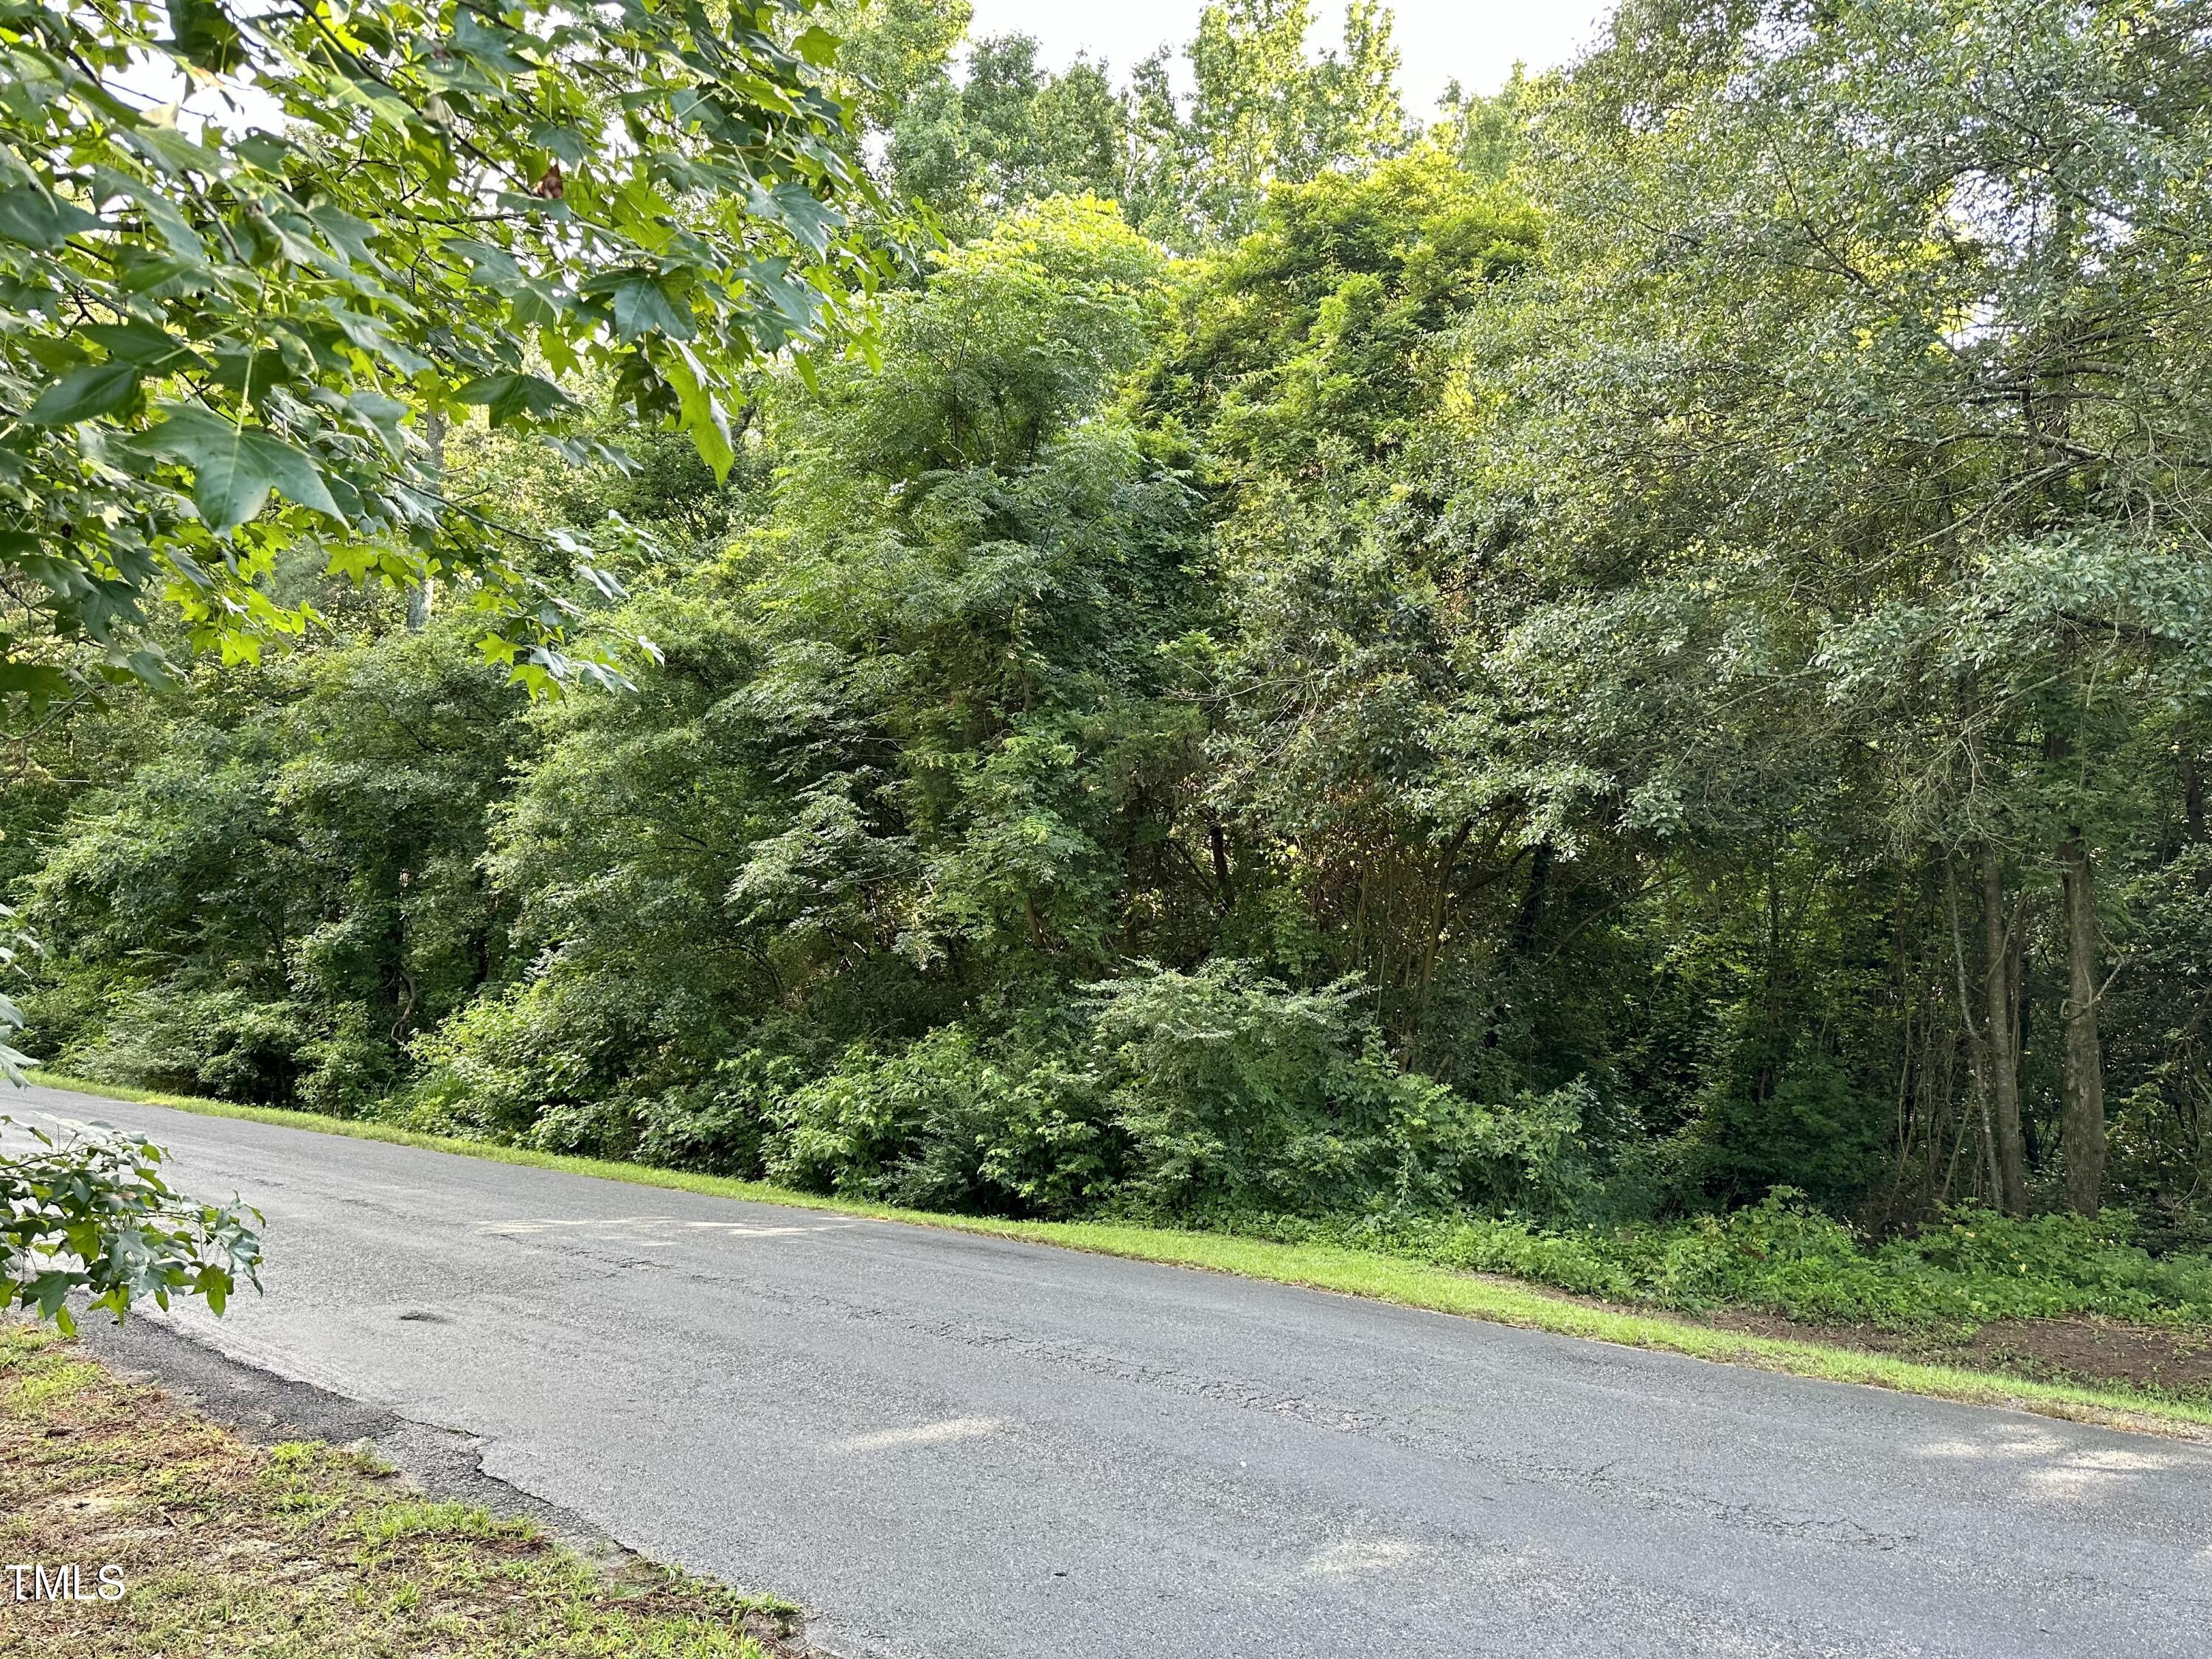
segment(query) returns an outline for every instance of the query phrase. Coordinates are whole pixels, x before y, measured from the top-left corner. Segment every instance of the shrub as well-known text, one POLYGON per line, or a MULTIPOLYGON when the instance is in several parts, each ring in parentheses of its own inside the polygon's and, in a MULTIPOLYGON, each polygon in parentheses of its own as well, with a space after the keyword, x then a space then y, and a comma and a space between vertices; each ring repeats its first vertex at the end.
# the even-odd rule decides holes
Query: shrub
POLYGON ((111 992, 94 1010, 80 1010, 75 1028, 54 1056, 63 1070, 95 1079, 260 1104, 289 1104, 302 1074, 313 1064, 311 1051, 318 1037, 312 1011, 296 1001, 266 999, 241 988, 179 979, 111 992))
POLYGON ((756 1179, 764 1172, 765 1144, 769 1121, 803 1081, 800 1067, 793 1059, 756 1048, 718 1062, 712 1075, 701 1082, 674 1085, 644 1104, 636 1155, 642 1163, 756 1179))
POLYGON ((549 1150, 622 1158, 634 1153, 640 1136, 635 1112, 616 1086, 646 1042, 647 1033, 618 985, 552 971, 471 1001, 414 1046, 420 1070, 415 1082, 392 1103, 392 1115, 412 1127, 465 1137, 510 1141, 523 1139, 549 1150))
POLYGON ((1794 1188, 1776 1188, 1759 1203, 1724 1216, 1706 1215, 1660 1225, 1549 1229, 1523 1219, 1395 1215, 1315 1221, 1284 1217, 1247 1221, 1242 1230, 1294 1241, 1325 1241, 1389 1252, 1462 1270, 1500 1272, 1581 1293, 1689 1312, 1728 1305, 1770 1311, 1808 1322, 1869 1324, 1893 1330, 1972 1328, 1995 1319, 2096 1316, 2182 1322, 2212 1318, 2212 1260, 2202 1255, 2154 1257, 2129 1241, 2133 1218, 2115 1211, 2093 1220, 2065 1214, 2012 1219, 1972 1206, 1954 1210, 1935 1228, 1870 1247, 1844 1224, 1811 1207, 1794 1188))
POLYGON ((1732 1205, 1747 1204, 1780 1182, 1808 1192, 1821 1204, 1842 1206, 1859 1195, 1882 1169, 1888 1109, 1887 1103, 1862 1091, 1834 1060, 1815 1051, 1790 1056, 1770 1090, 1758 1094, 1741 1078, 1715 1085, 1699 1102, 1699 1114, 1679 1153, 1690 1188, 1732 1205))
POLYGON ((805 1188, 919 1208, 1060 1216, 1083 1208, 1109 1188, 1121 1161, 1117 1139, 1100 1106, 1094 1077, 1061 1058, 1006 1047, 994 1054, 964 1026, 943 1026, 888 1056, 863 1043, 850 1048, 836 1071, 798 1091, 776 1109, 765 1162, 770 1176, 805 1188))
POLYGON ((1242 961, 1215 960, 1190 975, 1158 968, 1094 988, 1094 1031, 1115 1118, 1132 1143, 1127 1197, 1141 1208, 1183 1216, 1412 1209, 1561 1201, 1576 1184, 1575 1145, 1585 1096, 1578 1087, 1501 1107, 1473 1103, 1432 1079, 1399 1069, 1351 981, 1312 992, 1294 991, 1242 961))

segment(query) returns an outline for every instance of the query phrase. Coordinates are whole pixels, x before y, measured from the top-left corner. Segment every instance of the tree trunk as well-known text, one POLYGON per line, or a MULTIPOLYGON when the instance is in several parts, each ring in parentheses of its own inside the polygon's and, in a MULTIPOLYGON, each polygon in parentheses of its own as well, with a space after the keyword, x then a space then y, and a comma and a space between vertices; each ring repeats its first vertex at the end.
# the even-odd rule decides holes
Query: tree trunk
MULTIPOLYGON (((1990 1197, 2002 1207, 2003 1201, 2002 1180, 1993 1128, 1991 1108, 1991 1047, 1986 1033, 1977 1025, 1972 1006, 1954 867, 1947 854, 1945 874, 1946 895, 1953 940, 1960 1020, 1966 1042, 1972 1108, 1960 1126, 1960 1147, 1954 1147, 1951 1165, 1955 1166, 1971 1122, 1979 1127, 1978 1143, 1990 1197)), ((1943 1192, 1948 1199, 1951 1188, 1951 1176, 1947 1172, 1943 1192)))
POLYGON ((1516 954, 1524 956, 1531 951, 1541 928, 1548 893, 1553 861, 1552 848, 1548 842, 1539 842, 1532 855, 1527 889, 1512 927, 1512 948, 1516 954))
POLYGON ((2068 1204, 2077 1213, 2094 1216, 2100 1207, 2106 1148, 2106 1130, 2098 1012, 2100 994, 2093 869, 2081 827, 2075 826, 2062 845, 2069 989, 2065 1006, 2064 1104, 2061 1127, 2068 1204))
POLYGON ((1983 905, 1986 968, 1984 988, 1990 1070, 1989 1097, 1994 1139, 1998 1206, 2007 1214, 2021 1215, 2027 1210, 2019 1085, 2021 1050, 2014 967, 2017 958, 2006 911, 2002 860, 1994 848, 1984 848, 1982 856, 1983 905))
MULTIPOLYGON (((426 565, 418 585, 408 590, 404 627, 410 632, 421 631, 428 623, 434 599, 434 580, 426 565)), ((434 412, 425 415, 423 430, 428 451, 428 467, 433 478, 442 490, 446 442, 446 422, 443 416, 434 412)))
POLYGON ((1233 909, 1235 902, 1231 869, 1224 826, 1218 817, 1209 813, 1206 819, 1209 846, 1216 888, 1217 906, 1224 915, 1233 909))

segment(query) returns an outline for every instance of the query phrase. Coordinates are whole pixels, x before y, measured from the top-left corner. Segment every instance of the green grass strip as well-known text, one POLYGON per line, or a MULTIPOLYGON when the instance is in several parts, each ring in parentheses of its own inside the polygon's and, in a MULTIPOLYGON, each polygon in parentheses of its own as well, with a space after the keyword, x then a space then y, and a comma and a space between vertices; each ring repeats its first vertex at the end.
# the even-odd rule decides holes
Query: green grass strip
POLYGON ((1017 1221, 921 1212, 798 1192, 760 1182, 438 1136, 385 1124, 193 1098, 33 1071, 31 1079, 42 1086, 178 1109, 696 1194, 969 1232, 1292 1285, 1565 1335, 1802 1376, 2212 1442, 2212 1409, 2118 1385, 2084 1386, 2034 1382, 1999 1373, 1936 1364, 1836 1346, 1729 1331, 1663 1316, 1615 1310, 1487 1275, 1475 1275, 1385 1254, 1324 1244, 1296 1244, 1117 1223, 1017 1221))

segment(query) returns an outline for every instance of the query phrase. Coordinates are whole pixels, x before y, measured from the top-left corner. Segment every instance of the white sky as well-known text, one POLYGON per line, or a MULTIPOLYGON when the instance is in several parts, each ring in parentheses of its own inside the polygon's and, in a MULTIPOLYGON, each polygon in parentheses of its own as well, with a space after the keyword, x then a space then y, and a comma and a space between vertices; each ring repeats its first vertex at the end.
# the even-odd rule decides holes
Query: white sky
MULTIPOLYGON (((1401 86, 1409 112, 1426 118, 1448 82, 1455 78, 1473 90, 1492 91, 1503 82, 1516 59, 1526 62, 1532 71, 1563 64, 1593 39, 1601 16, 1612 9, 1608 0, 1391 0, 1396 20, 1394 37, 1402 59, 1401 86)), ((1107 59, 1116 71, 1124 71, 1164 41, 1179 51, 1193 37, 1202 0, 972 0, 974 36, 1022 33, 1039 40, 1044 62, 1060 68, 1080 49, 1107 59)), ((1316 0, 1316 43, 1333 44, 1341 36, 1342 0, 1316 0)))
MULTIPOLYGON (((1387 0, 1395 15, 1394 40, 1402 61, 1399 83, 1409 113, 1425 120, 1448 82, 1455 79, 1474 91, 1494 92, 1518 60, 1534 72, 1564 64, 1594 40, 1601 19, 1610 12, 1614 0, 1387 0)), ((1108 60, 1118 76, 1164 43, 1179 53, 1194 34, 1204 0, 973 0, 972 37, 1021 33, 1037 39, 1045 64, 1061 68, 1079 51, 1108 60)), ((194 96, 188 107, 224 126, 275 125, 278 118, 272 104, 246 88, 234 112, 208 93, 194 96)), ((1333 46, 1340 40, 1344 0, 1312 0, 1315 20, 1310 46, 1333 46)), ((125 77, 128 85, 155 100, 176 96, 178 77, 145 74, 125 77)), ((1188 88, 1188 67, 1177 63, 1176 82, 1188 88)))

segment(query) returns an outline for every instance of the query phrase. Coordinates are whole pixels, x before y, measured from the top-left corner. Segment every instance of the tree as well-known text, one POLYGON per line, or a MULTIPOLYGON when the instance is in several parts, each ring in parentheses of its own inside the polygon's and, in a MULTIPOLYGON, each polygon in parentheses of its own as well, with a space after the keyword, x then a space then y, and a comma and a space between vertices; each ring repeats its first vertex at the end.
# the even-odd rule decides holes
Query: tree
POLYGON ((1356 0, 1346 13, 1340 47, 1308 56, 1309 0, 1231 0, 1206 7, 1186 51, 1194 86, 1188 99, 1174 88, 1166 46, 1139 62, 1117 86, 1109 64, 1082 56, 1057 73, 1038 63, 1036 40, 1019 33, 968 41, 964 64, 953 62, 971 13, 959 0, 852 0, 832 9, 831 26, 848 39, 839 61, 867 77, 838 82, 882 143, 878 171, 896 193, 924 204, 954 241, 981 234, 998 218, 1057 193, 1117 200, 1132 224, 1169 246, 1192 251, 1228 245, 1253 227, 1261 201, 1273 183, 1307 181, 1328 171, 1357 173, 1404 149, 1415 135, 1400 104, 1389 12, 1376 0, 1356 0))
POLYGON ((1310 61, 1304 46, 1312 18, 1310 0, 1217 0, 1206 7, 1187 51, 1195 86, 1187 115, 1168 86, 1164 52, 1139 67, 1133 89, 1138 107, 1135 222, 1172 245, 1195 247, 1231 243, 1252 228, 1268 185, 1275 182, 1305 182, 1330 169, 1358 170, 1403 148, 1410 135, 1395 85, 1398 62, 1388 11, 1376 0, 1352 0, 1346 10, 1340 48, 1310 61))
MULTIPOLYGON (((803 21, 803 0, 737 5, 720 24, 668 0, 635 0, 612 10, 558 1, 495 10, 401 0, 336 12, 118 0, 61 11, 25 1, 0 9, 11 90, 0 113, 0 589, 6 605, 1 692, 44 703, 99 678, 164 672, 146 625, 157 599, 180 609, 192 645, 236 659, 313 622, 311 608, 271 597, 272 568, 301 554, 349 578, 420 585, 442 571, 487 579, 486 652, 530 685, 611 672, 600 652, 561 645, 575 609, 561 584, 519 587, 532 561, 483 507, 452 499, 430 433, 481 408, 492 423, 562 443, 579 411, 561 381, 592 366, 646 418, 678 423, 717 471, 731 465, 730 418, 746 371, 771 355, 836 351, 866 331, 860 302, 888 264, 867 220, 882 206, 852 161, 845 112, 816 85, 836 40, 803 21), (198 120, 142 93, 149 63, 227 114, 198 120)), ((538 556, 591 557, 573 538, 538 556)))
POLYGON ((890 128, 888 151, 890 177, 894 189, 929 206, 949 234, 963 240, 985 229, 997 218, 1054 195, 1118 197, 1124 181, 1127 114, 1105 66, 1080 57, 1062 73, 1048 73, 1036 63, 1036 41, 1017 34, 979 40, 970 46, 963 76, 957 82, 944 70, 910 100, 890 128))
POLYGON ((716 1060, 759 1047, 817 1055, 823 1044, 908 1037, 965 1006, 1050 1003, 1053 985, 1100 970, 1153 914, 1149 885, 1176 876, 1156 826, 1189 755, 1189 713, 1162 698, 1164 642, 1185 630, 1198 529, 1189 487, 1146 457, 1109 400, 1145 350, 1164 294, 1161 256, 1104 201, 1054 198, 1006 220, 993 235, 936 257, 927 288, 886 301, 881 370, 842 366, 772 399, 768 434, 781 472, 774 509, 718 562, 635 602, 630 614, 665 643, 666 659, 626 702, 578 697, 535 716, 545 735, 498 822, 489 862, 497 886, 517 902, 514 978, 431 1042, 429 1091, 493 1103, 497 1121, 599 1145, 635 1144, 639 1112, 713 1086, 716 1060))
POLYGON ((398 629, 371 642, 285 655, 259 669, 201 670, 167 691, 140 718, 158 720, 162 740, 125 778, 80 793, 31 890, 47 952, 39 1019, 48 1054, 69 1071, 88 1070, 139 1086, 352 1113, 386 1094, 404 1072, 406 1043, 463 1005, 503 969, 508 911, 488 891, 481 863, 489 835, 488 816, 531 736, 514 694, 475 650, 460 618, 436 617, 420 632, 398 629))
POLYGON ((1528 126, 1545 83, 1529 79, 1523 64, 1517 61, 1497 94, 1486 95, 1467 91, 1455 81, 1449 83, 1441 100, 1441 118, 1428 136, 1454 149, 1462 164, 1476 179, 1493 182, 1504 180, 1522 153, 1528 126))
POLYGON ((1300 912, 1318 937, 1304 944, 1335 972, 1364 975, 1398 1039, 1413 1042, 1430 1000, 1455 897, 1527 855, 1521 815, 1503 799, 1483 801, 1449 751, 1451 714, 1469 676, 1454 657, 1452 604, 1431 564, 1433 523, 1417 495, 1458 374, 1455 329, 1537 255, 1540 224, 1523 201, 1480 188, 1442 151, 1425 145, 1360 175, 1332 172, 1270 192, 1255 231, 1183 290, 1174 328, 1141 383, 1144 412, 1188 453, 1214 493, 1224 587, 1224 625, 1206 640, 1202 696, 1212 709, 1213 778, 1203 798, 1223 868, 1241 864, 1246 927, 1279 904, 1267 947, 1289 952, 1300 912))
MULTIPOLYGON (((740 376, 771 355, 840 349, 866 332, 858 305, 888 263, 861 220, 882 206, 851 161, 845 113, 816 86, 836 40, 785 4, 739 5, 719 23, 677 6, 380 6, 276 12, 198 0, 168 6, 103 0, 86 8, 0 5, 0 702, 40 719, 101 683, 168 678, 155 627, 160 601, 175 606, 191 646, 237 661, 318 620, 311 605, 280 598, 275 576, 289 562, 427 589, 443 573, 486 578, 482 653, 536 689, 576 675, 620 678, 602 647, 563 645, 574 610, 563 581, 524 585, 546 553, 591 556, 573 538, 542 550, 448 489, 441 434, 474 410, 584 458, 604 451, 563 435, 580 411, 559 381, 588 367, 610 377, 641 415, 681 425, 710 465, 726 472, 740 376), (164 105, 147 94, 149 69, 185 94, 164 105), (185 117, 194 97, 228 104, 223 119, 185 117)), ((114 1134, 58 1144, 33 1130, 37 1151, 0 1158, 0 1268, 18 1301, 68 1328, 73 1291, 120 1316, 139 1297, 201 1294, 216 1310, 258 1248, 240 1211, 181 1201, 161 1182, 158 1147, 114 1134)), ((16 1005, 0 996, 0 1033, 21 1025, 16 1005)), ((0 1046, 0 1065, 19 1084, 23 1055, 0 1046)))
MULTIPOLYGON (((2098 1012, 2105 978, 2095 853, 2136 811, 2136 781, 2107 765, 2112 728, 2142 729, 2148 702, 2120 719, 2112 700, 2158 686, 2197 651, 2209 527, 2203 509, 2212 382, 2178 343, 2206 331, 2204 162, 2212 143, 2201 5, 2105 3, 2011 14, 1964 0, 1906 0, 1873 8, 1691 7, 1656 0, 1625 8, 1610 39, 1538 120, 1531 169, 1559 230, 1555 275, 1495 337, 1519 354, 1487 390, 1527 416, 1499 426, 1487 511, 1543 605, 1524 627, 1592 612, 1591 590, 1647 604, 1651 664, 1689 690, 1723 647, 1776 690, 1826 684, 1843 746, 1872 765, 1832 768, 1831 802, 1878 805, 1900 858, 1956 855, 1983 878, 1984 995, 1958 988, 1985 1065, 1984 1097, 2004 1118, 2018 1052, 2021 873, 2063 888, 2055 921, 2067 972, 2062 1145, 2070 1204, 2095 1208, 2103 1135, 2098 1012), (1905 643, 1940 617, 1970 638, 2002 633, 2002 651, 1923 675, 1905 643)), ((1703 778, 1660 742, 1600 768, 1625 792, 1703 778)), ((1991 1133, 1992 1194, 2023 1202, 2008 1128, 1991 1133)), ((1766 726, 1776 744, 1804 745, 1802 719, 1766 726)))
POLYGON ((972 21, 972 6, 965 0, 828 0, 815 14, 819 25, 839 40, 832 88, 854 122, 865 130, 889 134, 914 102, 944 83, 951 57, 972 21))
POLYGON ((1314 56, 1298 5, 1224 3, 1203 21, 1194 99, 1151 58, 1119 87, 1091 64, 1051 74, 1024 39, 960 44, 958 0, 852 0, 830 15, 853 48, 811 83, 862 112, 877 174, 927 191, 958 241, 879 297, 878 364, 826 349, 758 365, 720 479, 681 428, 641 429, 627 356, 522 365, 576 400, 558 432, 444 413, 444 495, 511 527, 521 572, 556 588, 564 538, 634 535, 605 629, 656 642, 624 693, 526 700, 473 651, 485 623, 443 600, 410 629, 392 592, 333 577, 313 537, 276 554, 258 592, 329 619, 304 651, 8 726, 0 877, 46 946, 23 1000, 40 1050, 88 1068, 478 1133, 1014 1213, 1372 1206, 1378 1228, 1437 1209, 1515 1205, 1581 1221, 1759 1206, 1780 1185, 1871 1230, 1932 1224, 1955 1203, 2124 1211, 2104 1220, 1936 1227, 1946 1237, 2201 1240, 2212 1156, 2212 736, 2211 356, 2212 16, 2199 0, 2097 0, 2035 10, 1971 0, 1637 0, 1583 64, 1454 108, 1419 138, 1395 126, 1381 15, 1356 9, 1344 48, 1314 56))

